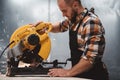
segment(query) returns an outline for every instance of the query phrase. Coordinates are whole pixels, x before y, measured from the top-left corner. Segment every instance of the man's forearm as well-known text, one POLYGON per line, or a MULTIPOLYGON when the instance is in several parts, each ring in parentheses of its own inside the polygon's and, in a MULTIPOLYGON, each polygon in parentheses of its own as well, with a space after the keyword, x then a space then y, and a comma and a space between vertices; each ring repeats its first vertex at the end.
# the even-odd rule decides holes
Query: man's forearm
POLYGON ((72 68, 69 70, 69 74, 67 75, 72 76, 74 76, 78 74, 80 74, 90 69, 90 67, 91 69, 93 65, 87 60, 83 59, 82 59, 77 63, 79 64, 77 64, 72 68))
POLYGON ((59 27, 60 22, 58 22, 51 25, 53 26, 51 32, 55 33, 60 32, 60 25, 59 27))

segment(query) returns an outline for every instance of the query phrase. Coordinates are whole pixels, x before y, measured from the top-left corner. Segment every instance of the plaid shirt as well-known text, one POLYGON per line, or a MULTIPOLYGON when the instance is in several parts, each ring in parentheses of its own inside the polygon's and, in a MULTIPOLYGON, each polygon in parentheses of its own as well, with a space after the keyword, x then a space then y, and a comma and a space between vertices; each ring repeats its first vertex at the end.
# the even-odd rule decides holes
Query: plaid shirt
MULTIPOLYGON (((96 58, 100 58, 100 61, 104 52, 105 42, 104 34, 105 32, 100 20, 99 19, 96 15, 91 12, 88 12, 87 16, 84 18, 80 26, 78 32, 77 37, 78 47, 79 45, 78 49, 83 51, 83 56, 81 56, 85 59, 90 60, 91 63, 94 63, 96 58)), ((68 30, 71 29, 74 31, 76 31, 77 28, 79 23, 80 19, 83 18, 83 14, 85 14, 87 10, 86 9, 82 12, 84 13, 82 14, 77 17, 76 24, 72 24, 74 25, 72 26, 71 27, 66 25, 66 26, 64 25, 60 27, 61 31, 63 32, 68 30)))

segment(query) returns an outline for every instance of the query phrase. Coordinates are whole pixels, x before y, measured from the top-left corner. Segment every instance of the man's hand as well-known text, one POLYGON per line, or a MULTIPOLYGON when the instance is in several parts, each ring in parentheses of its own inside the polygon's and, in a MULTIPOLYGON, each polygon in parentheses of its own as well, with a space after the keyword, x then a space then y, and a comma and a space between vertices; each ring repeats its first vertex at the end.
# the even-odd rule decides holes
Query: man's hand
POLYGON ((66 77, 71 76, 69 74, 69 70, 67 70, 59 68, 60 69, 56 68, 54 69, 50 69, 48 75, 52 76, 53 77, 66 77))
POLYGON ((47 30, 48 30, 47 26, 43 28, 39 29, 38 25, 39 25, 44 22, 41 21, 39 22, 38 22, 35 24, 31 24, 30 23, 31 27, 35 27, 37 32, 41 35, 45 33, 46 31, 47 30))
POLYGON ((31 24, 30 23, 31 27, 35 27, 42 23, 42 21, 39 21, 41 22, 37 22, 36 24, 31 24))

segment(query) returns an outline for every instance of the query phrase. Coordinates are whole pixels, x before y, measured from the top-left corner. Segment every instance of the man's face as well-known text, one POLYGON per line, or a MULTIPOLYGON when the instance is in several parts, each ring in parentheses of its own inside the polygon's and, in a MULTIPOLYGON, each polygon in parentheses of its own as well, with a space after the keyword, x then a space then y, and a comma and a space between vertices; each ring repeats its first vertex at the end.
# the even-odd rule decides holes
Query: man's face
POLYGON ((68 5, 63 1, 65 0, 61 0, 58 4, 59 8, 61 11, 64 17, 66 17, 73 23, 76 21, 77 11, 76 11, 72 8, 73 7, 68 5))

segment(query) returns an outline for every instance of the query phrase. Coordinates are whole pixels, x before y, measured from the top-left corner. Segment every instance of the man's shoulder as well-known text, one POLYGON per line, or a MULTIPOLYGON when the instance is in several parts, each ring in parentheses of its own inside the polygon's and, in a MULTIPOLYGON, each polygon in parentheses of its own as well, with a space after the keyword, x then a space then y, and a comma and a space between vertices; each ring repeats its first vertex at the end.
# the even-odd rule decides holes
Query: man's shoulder
POLYGON ((101 22, 98 16, 95 14, 91 12, 90 11, 83 21, 84 26, 85 25, 90 24, 101 24, 101 22))

